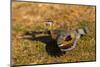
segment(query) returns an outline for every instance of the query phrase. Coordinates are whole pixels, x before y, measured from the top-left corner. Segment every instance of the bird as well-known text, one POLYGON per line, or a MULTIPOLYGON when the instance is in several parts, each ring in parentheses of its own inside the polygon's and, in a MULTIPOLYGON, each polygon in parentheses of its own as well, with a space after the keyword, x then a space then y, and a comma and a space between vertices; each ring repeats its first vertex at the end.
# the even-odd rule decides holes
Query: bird
POLYGON ((46 28, 44 31, 30 31, 26 32, 22 38, 31 38, 35 40, 36 38, 35 34, 36 35, 41 34, 48 34, 49 37, 51 37, 47 39, 42 36, 41 35, 42 40, 40 41, 47 43, 46 41, 51 41, 48 43, 53 42, 55 41, 59 49, 63 52, 68 51, 74 49, 77 45, 78 41, 81 37, 86 35, 88 32, 88 28, 86 27, 82 27, 78 29, 70 31, 65 30, 63 29, 64 30, 60 29, 53 29, 53 24, 54 22, 50 20, 51 21, 46 21, 45 23, 47 27, 46 28))

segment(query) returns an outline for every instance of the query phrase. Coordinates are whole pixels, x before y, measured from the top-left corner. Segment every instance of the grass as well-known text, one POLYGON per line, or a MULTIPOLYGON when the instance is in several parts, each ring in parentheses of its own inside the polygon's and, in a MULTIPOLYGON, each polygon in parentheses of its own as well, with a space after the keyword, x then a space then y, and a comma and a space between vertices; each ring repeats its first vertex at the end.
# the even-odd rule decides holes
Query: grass
POLYGON ((12 5, 12 63, 15 64, 40 64, 53 63, 72 62, 89 61, 95 61, 96 59, 95 51, 96 51, 95 37, 96 33, 95 35, 95 7, 93 6, 86 6, 72 5, 48 4, 39 3, 21 2, 13 2, 12 5), (43 30, 45 28, 43 24, 45 23, 43 22, 49 18, 52 19, 54 22, 54 28, 57 29, 64 28, 68 30, 73 30, 82 26, 84 26, 84 24, 88 24, 87 25, 89 29, 89 33, 86 36, 81 38, 78 43, 78 44, 74 50, 68 51, 64 54, 58 57, 59 56, 53 57, 55 56, 51 56, 47 53, 45 48, 46 44, 39 41, 33 41, 25 39, 19 39, 20 35, 28 31, 43 30))

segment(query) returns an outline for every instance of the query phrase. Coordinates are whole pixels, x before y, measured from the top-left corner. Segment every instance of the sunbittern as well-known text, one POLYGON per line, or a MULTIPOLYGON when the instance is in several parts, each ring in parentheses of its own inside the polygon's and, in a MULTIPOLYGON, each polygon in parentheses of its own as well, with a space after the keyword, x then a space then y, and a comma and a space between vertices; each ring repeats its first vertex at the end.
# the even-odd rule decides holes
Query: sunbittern
MULTIPOLYGON (((46 21, 46 26, 47 26, 46 30, 42 31, 30 31, 25 33, 23 37, 24 38, 36 38, 36 35, 40 34, 47 34, 53 39, 51 40, 55 40, 57 44, 61 51, 66 51, 74 49, 77 44, 77 43, 81 36, 87 35, 86 34, 88 31, 87 27, 80 28, 73 31, 59 30, 60 29, 53 30, 53 21, 46 21), (48 29, 48 27, 49 27, 49 28, 48 29)), ((45 36, 46 35, 44 35, 44 36, 45 36)))

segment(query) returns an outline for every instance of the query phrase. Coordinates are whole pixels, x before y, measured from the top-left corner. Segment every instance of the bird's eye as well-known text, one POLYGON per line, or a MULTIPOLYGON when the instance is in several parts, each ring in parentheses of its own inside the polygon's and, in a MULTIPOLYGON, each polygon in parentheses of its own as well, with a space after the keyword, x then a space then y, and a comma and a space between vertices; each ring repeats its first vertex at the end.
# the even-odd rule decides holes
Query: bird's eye
POLYGON ((25 35, 32 35, 32 32, 26 32, 25 35))
POLYGON ((69 34, 65 39, 65 41, 69 41, 73 39, 72 38, 69 34))

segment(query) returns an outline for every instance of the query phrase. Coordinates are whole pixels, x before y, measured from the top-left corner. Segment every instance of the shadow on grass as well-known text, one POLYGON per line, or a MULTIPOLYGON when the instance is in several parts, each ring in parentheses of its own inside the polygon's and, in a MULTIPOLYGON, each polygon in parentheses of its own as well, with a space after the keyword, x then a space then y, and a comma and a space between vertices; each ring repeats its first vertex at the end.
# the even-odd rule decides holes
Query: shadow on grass
MULTIPOLYGON (((51 36, 45 36, 35 37, 31 34, 28 34, 33 37, 29 38, 24 38, 27 39, 35 41, 33 40, 38 41, 40 41, 46 44, 46 48, 45 46, 46 51, 49 55, 53 56, 57 57, 55 56, 60 56, 66 53, 64 52, 62 52, 58 46, 57 41, 51 38, 51 36)), ((33 33, 36 34, 34 33, 39 34, 35 32, 31 32, 33 33)), ((38 33, 40 34, 40 32, 38 33)))

